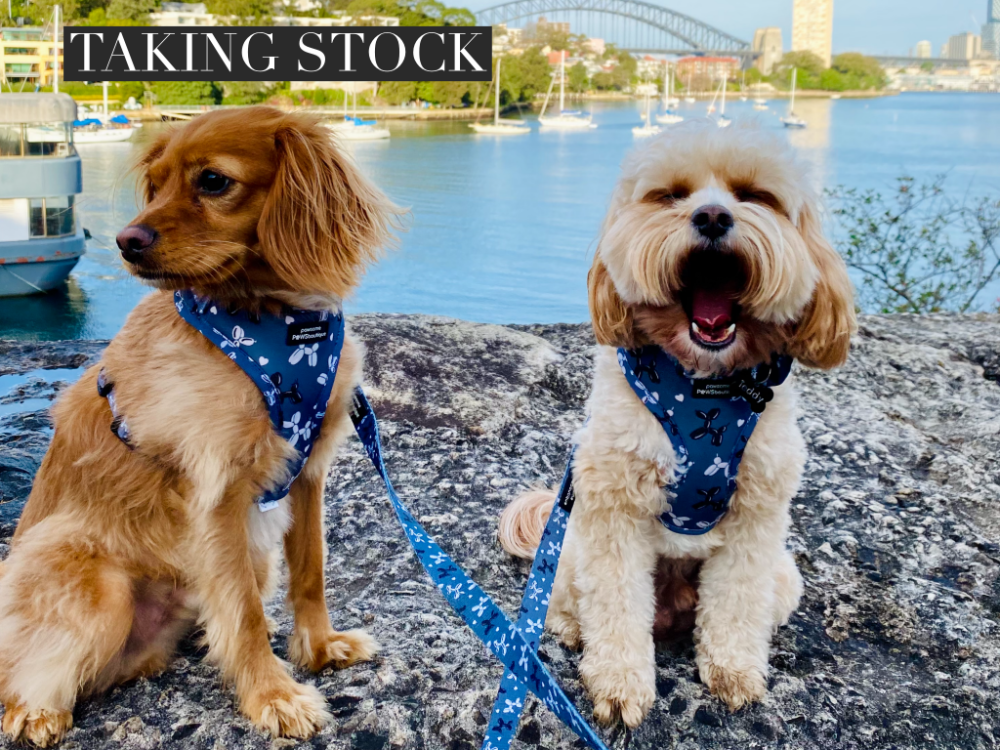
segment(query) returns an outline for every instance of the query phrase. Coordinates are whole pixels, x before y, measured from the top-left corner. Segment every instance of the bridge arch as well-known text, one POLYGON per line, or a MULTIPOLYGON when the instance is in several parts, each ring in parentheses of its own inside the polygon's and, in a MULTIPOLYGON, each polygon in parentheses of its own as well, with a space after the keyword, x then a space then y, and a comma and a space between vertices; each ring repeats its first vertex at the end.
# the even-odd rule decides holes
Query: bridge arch
POLYGON ((483 25, 510 24, 517 21, 545 15, 572 13, 597 14, 625 19, 634 24, 655 32, 661 39, 655 44, 632 44, 620 45, 635 51, 687 54, 719 54, 745 56, 752 54, 749 43, 687 15, 641 0, 511 0, 476 12, 477 22, 483 25))

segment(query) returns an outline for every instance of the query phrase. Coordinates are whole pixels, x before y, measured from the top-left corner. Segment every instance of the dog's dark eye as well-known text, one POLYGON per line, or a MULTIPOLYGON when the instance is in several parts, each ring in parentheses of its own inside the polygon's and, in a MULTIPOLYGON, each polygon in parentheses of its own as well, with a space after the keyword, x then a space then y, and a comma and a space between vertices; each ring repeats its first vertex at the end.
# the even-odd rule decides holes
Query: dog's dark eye
POLYGON ((783 207, 779 199, 771 192, 751 187, 735 187, 732 192, 738 201, 746 203, 754 203, 760 205, 766 206, 774 210, 783 212, 783 207))
POLYGON ((675 186, 668 189, 660 189, 652 190, 644 196, 643 201, 650 203, 659 203, 665 205, 669 205, 685 199, 690 196, 690 190, 682 186, 675 186))
POLYGON ((203 170, 198 178, 198 187, 201 192, 210 195, 218 195, 224 192, 230 186, 230 179, 222 174, 209 170, 203 170))

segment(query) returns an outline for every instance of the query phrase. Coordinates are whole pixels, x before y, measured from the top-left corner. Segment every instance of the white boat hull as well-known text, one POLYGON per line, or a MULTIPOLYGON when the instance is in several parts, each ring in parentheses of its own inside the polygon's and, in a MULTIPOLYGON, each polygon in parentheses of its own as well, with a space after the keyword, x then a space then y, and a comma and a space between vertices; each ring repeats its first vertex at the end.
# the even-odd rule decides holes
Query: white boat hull
POLYGON ((674 114, 664 114, 662 115, 656 115, 655 118, 658 123, 666 125, 675 124, 683 121, 685 117, 674 114))
POLYGON ((634 137, 650 137, 659 134, 662 130, 657 126, 653 126, 646 125, 642 126, 637 126, 632 128, 632 130, 634 137))
POLYGON ((531 129, 526 125, 498 123, 470 123, 470 128, 478 134, 493 135, 517 135, 529 133, 531 129))
POLYGON ((133 127, 125 127, 121 128, 102 128, 94 130, 75 130, 73 138, 75 144, 88 144, 105 143, 122 142, 130 140, 134 132, 133 127))
POLYGON ((539 123, 542 128, 550 129, 569 130, 579 130, 597 128, 596 124, 593 124, 590 117, 583 117, 571 115, 561 115, 553 117, 539 117, 539 123))
POLYGON ((781 119, 782 124, 787 128, 798 129, 803 129, 807 127, 807 122, 797 117, 786 117, 781 119))

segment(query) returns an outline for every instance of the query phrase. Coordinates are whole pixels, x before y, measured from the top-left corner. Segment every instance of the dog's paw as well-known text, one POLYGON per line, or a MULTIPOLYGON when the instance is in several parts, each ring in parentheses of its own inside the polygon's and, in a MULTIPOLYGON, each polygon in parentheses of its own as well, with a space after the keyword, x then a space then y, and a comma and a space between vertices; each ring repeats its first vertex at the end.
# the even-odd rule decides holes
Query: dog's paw
POLYGON ((317 672, 330 663, 339 669, 348 667, 358 662, 370 660, 379 651, 379 646, 372 636, 362 630, 355 630, 340 632, 331 630, 324 634, 318 635, 305 631, 296 631, 290 640, 289 647, 289 655, 293 662, 317 672))
POLYGON ((655 673, 652 665, 646 669, 630 669, 621 665, 599 671, 584 669, 581 664, 581 674, 593 700, 595 719, 602 724, 611 725, 619 719, 629 728, 634 728, 640 725, 652 707, 656 697, 655 684, 655 673))
POLYGON ((59 742, 63 736, 73 725, 72 712, 52 709, 37 709, 29 710, 21 704, 12 706, 7 704, 2 722, 2 730, 15 741, 23 740, 42 748, 48 747, 59 742))
POLYGON ((547 628, 552 632, 565 647, 573 651, 579 651, 583 644, 581 632, 578 622, 573 618, 567 615, 559 613, 554 613, 550 611, 546 624, 547 628))
POLYGON ((759 669, 752 667, 741 669, 724 667, 707 660, 699 664, 700 674, 702 681, 714 695, 723 701, 734 711, 761 699, 766 693, 766 677, 759 669))
POLYGON ((242 702, 243 711, 256 726, 276 737, 292 737, 302 739, 308 739, 333 719, 326 709, 326 701, 322 694, 314 687, 297 683, 289 677, 276 684, 256 691, 242 702))

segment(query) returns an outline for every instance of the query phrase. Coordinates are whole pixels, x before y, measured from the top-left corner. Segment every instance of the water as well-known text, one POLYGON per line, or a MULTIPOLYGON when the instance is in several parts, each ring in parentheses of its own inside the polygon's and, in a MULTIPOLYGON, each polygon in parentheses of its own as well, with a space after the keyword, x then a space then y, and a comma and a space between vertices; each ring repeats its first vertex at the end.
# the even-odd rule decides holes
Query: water
MULTIPOLYGON (((589 107, 599 128, 579 133, 541 133, 505 138, 475 136, 464 123, 390 123, 391 140, 348 144, 360 164, 395 201, 413 211, 408 232, 402 235, 400 247, 369 273, 357 295, 348 304, 348 312, 421 312, 496 323, 571 322, 587 320, 586 278, 599 226, 623 156, 634 144, 631 127, 638 124, 641 103, 594 103, 589 107)), ((786 134, 813 163, 825 186, 890 187, 902 173, 927 179, 946 172, 952 189, 976 193, 1000 190, 1000 97, 988 95, 909 94, 869 100, 799 100, 795 109, 810 122, 808 129, 786 134)), ((85 192, 79 205, 82 221, 95 237, 64 291, 44 296, 0 300, 0 339, 109 338, 117 332, 128 312, 147 291, 122 271, 112 237, 135 214, 134 185, 124 167, 156 129, 147 125, 134 143, 82 146, 85 192)), ((787 104, 775 100, 769 112, 753 112, 750 103, 729 102, 727 115, 759 118, 765 127, 783 130, 778 121, 787 104)), ((687 116, 702 116, 706 103, 680 106, 687 116)))

